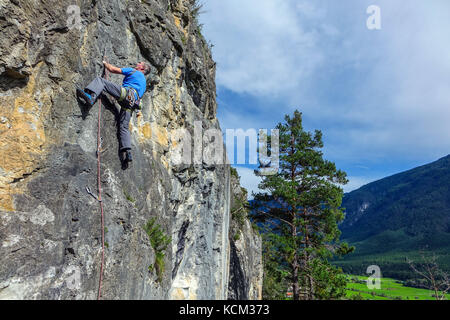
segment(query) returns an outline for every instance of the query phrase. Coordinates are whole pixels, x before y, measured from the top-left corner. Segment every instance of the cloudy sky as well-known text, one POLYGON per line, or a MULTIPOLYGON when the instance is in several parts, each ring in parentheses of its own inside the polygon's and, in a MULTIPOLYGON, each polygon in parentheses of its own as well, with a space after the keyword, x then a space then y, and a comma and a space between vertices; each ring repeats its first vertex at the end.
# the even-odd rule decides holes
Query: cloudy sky
MULTIPOLYGON (((217 64, 216 80, 218 97, 218 116, 222 129, 272 128, 287 115, 297 109, 303 113, 304 125, 307 130, 319 129, 323 132, 325 145, 325 158, 335 162, 337 167, 347 172, 350 181, 343 190, 350 191, 371 181, 433 161, 450 153, 450 1, 446 0, 339 0, 205 0, 200 20, 204 24, 202 32, 213 45, 213 56, 217 64), (380 8, 381 30, 370 30, 366 27, 370 15, 366 10, 373 4, 380 8)), ((253 174, 251 165, 237 165, 242 184, 249 189, 256 191, 258 180, 253 174)))

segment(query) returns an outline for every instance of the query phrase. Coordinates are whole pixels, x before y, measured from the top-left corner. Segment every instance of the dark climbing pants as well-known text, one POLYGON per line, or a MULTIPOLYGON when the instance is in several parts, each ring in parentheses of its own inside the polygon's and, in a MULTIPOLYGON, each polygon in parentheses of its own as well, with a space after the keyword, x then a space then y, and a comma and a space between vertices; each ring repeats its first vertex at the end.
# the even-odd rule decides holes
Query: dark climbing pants
MULTIPOLYGON (((119 150, 123 151, 131 149, 131 136, 129 130, 129 124, 131 117, 131 111, 124 109, 121 104, 121 109, 119 115, 119 122, 118 126, 119 136, 119 150)), ((98 98, 103 90, 104 90, 116 99, 120 98, 121 92, 121 86, 118 85, 101 77, 97 77, 85 88, 95 93, 98 98)))
POLYGON ((100 77, 97 77, 85 88, 95 93, 97 97, 99 97, 103 90, 104 90, 115 98, 117 99, 120 98, 121 92, 121 86, 118 85, 112 82, 100 77))
POLYGON ((123 151, 131 149, 131 136, 129 130, 129 124, 131 117, 131 111, 121 108, 119 115, 119 151, 123 151))

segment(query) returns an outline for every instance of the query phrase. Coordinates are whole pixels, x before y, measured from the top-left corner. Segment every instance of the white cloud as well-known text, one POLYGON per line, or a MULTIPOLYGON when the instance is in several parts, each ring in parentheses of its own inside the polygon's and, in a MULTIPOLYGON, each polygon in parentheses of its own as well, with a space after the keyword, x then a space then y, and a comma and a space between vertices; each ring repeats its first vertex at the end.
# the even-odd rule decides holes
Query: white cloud
MULTIPOLYGON (((316 50, 317 36, 313 30, 305 30, 297 18, 296 10, 292 10, 297 1, 275 1, 271 0, 245 1, 232 0, 222 1, 215 0, 205 3, 205 13, 202 20, 207 38, 212 40, 214 46, 213 50, 214 58, 218 63, 217 84, 238 92, 245 92, 260 95, 276 95, 294 90, 300 86, 300 82, 309 75, 323 58, 320 52, 316 50)), ((315 7, 310 7, 311 14, 315 14, 315 7)))
POLYGON ((352 34, 353 42, 352 48, 359 53, 359 61, 371 62, 370 68, 352 93, 352 102, 344 109, 337 104, 335 111, 330 108, 321 109, 319 119, 340 124, 329 129, 330 134, 341 139, 340 146, 335 148, 341 153, 332 156, 357 158, 358 157, 387 159, 392 158, 415 159, 423 161, 433 160, 449 152, 450 146, 450 132, 448 123, 450 118, 450 47, 446 30, 450 30, 450 3, 446 1, 434 1, 429 3, 415 0, 409 1, 407 5, 396 1, 379 0, 378 4, 382 13, 382 31, 355 30, 352 34), (359 124, 354 127, 349 124, 359 124))
POLYGON ((366 8, 375 2, 371 0, 314 1, 292 0, 277 1, 273 0, 211 0, 205 3, 206 12, 202 17, 206 37, 212 41, 214 58, 218 62, 217 85, 236 92, 250 94, 273 103, 262 103, 260 109, 250 119, 241 117, 238 105, 223 112, 224 122, 228 127, 271 127, 266 123, 281 121, 284 114, 291 113, 293 108, 299 106, 309 121, 304 124, 311 129, 321 129, 324 133, 328 159, 352 162, 378 161, 379 165, 388 159, 414 159, 418 161, 430 161, 449 152, 450 148, 450 43, 447 38, 450 27, 450 2, 446 0, 425 1, 421 0, 400 1, 377 0, 376 4, 381 8, 382 30, 369 32, 366 27, 366 8))

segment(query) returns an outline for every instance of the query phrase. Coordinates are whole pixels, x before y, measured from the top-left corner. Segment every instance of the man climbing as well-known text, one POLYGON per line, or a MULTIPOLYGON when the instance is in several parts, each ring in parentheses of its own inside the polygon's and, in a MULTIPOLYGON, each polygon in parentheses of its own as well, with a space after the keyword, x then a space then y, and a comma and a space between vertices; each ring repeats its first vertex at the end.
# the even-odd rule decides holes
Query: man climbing
POLYGON ((139 62, 135 68, 119 68, 103 61, 105 68, 112 73, 125 75, 122 86, 119 85, 100 77, 95 78, 84 90, 77 88, 77 95, 79 100, 86 105, 90 107, 95 104, 96 100, 104 90, 112 96, 117 99, 121 107, 119 115, 119 150, 122 163, 122 168, 126 169, 132 160, 131 149, 131 136, 129 130, 129 125, 132 111, 136 109, 140 109, 140 101, 146 90, 146 80, 145 75, 149 74, 150 70, 150 66, 144 62, 139 62))

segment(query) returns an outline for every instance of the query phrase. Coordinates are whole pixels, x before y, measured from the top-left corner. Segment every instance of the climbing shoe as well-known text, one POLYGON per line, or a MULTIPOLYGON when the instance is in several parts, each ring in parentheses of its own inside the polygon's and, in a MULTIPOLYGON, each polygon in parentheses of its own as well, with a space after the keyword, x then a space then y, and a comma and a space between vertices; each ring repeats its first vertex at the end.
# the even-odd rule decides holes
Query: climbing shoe
POLYGON ((122 160, 122 164, 121 166, 122 170, 126 170, 128 167, 128 160, 127 162, 124 158, 124 160, 122 160))
POLYGON ((78 99, 84 104, 91 107, 95 102, 95 100, 93 96, 85 91, 79 88, 76 89, 78 99))
POLYGON ((125 170, 129 167, 129 162, 132 162, 132 159, 131 150, 127 150, 121 153, 121 157, 122 169, 125 170))
POLYGON ((131 150, 127 150, 126 153, 126 161, 131 162, 132 162, 132 157, 131 150))

